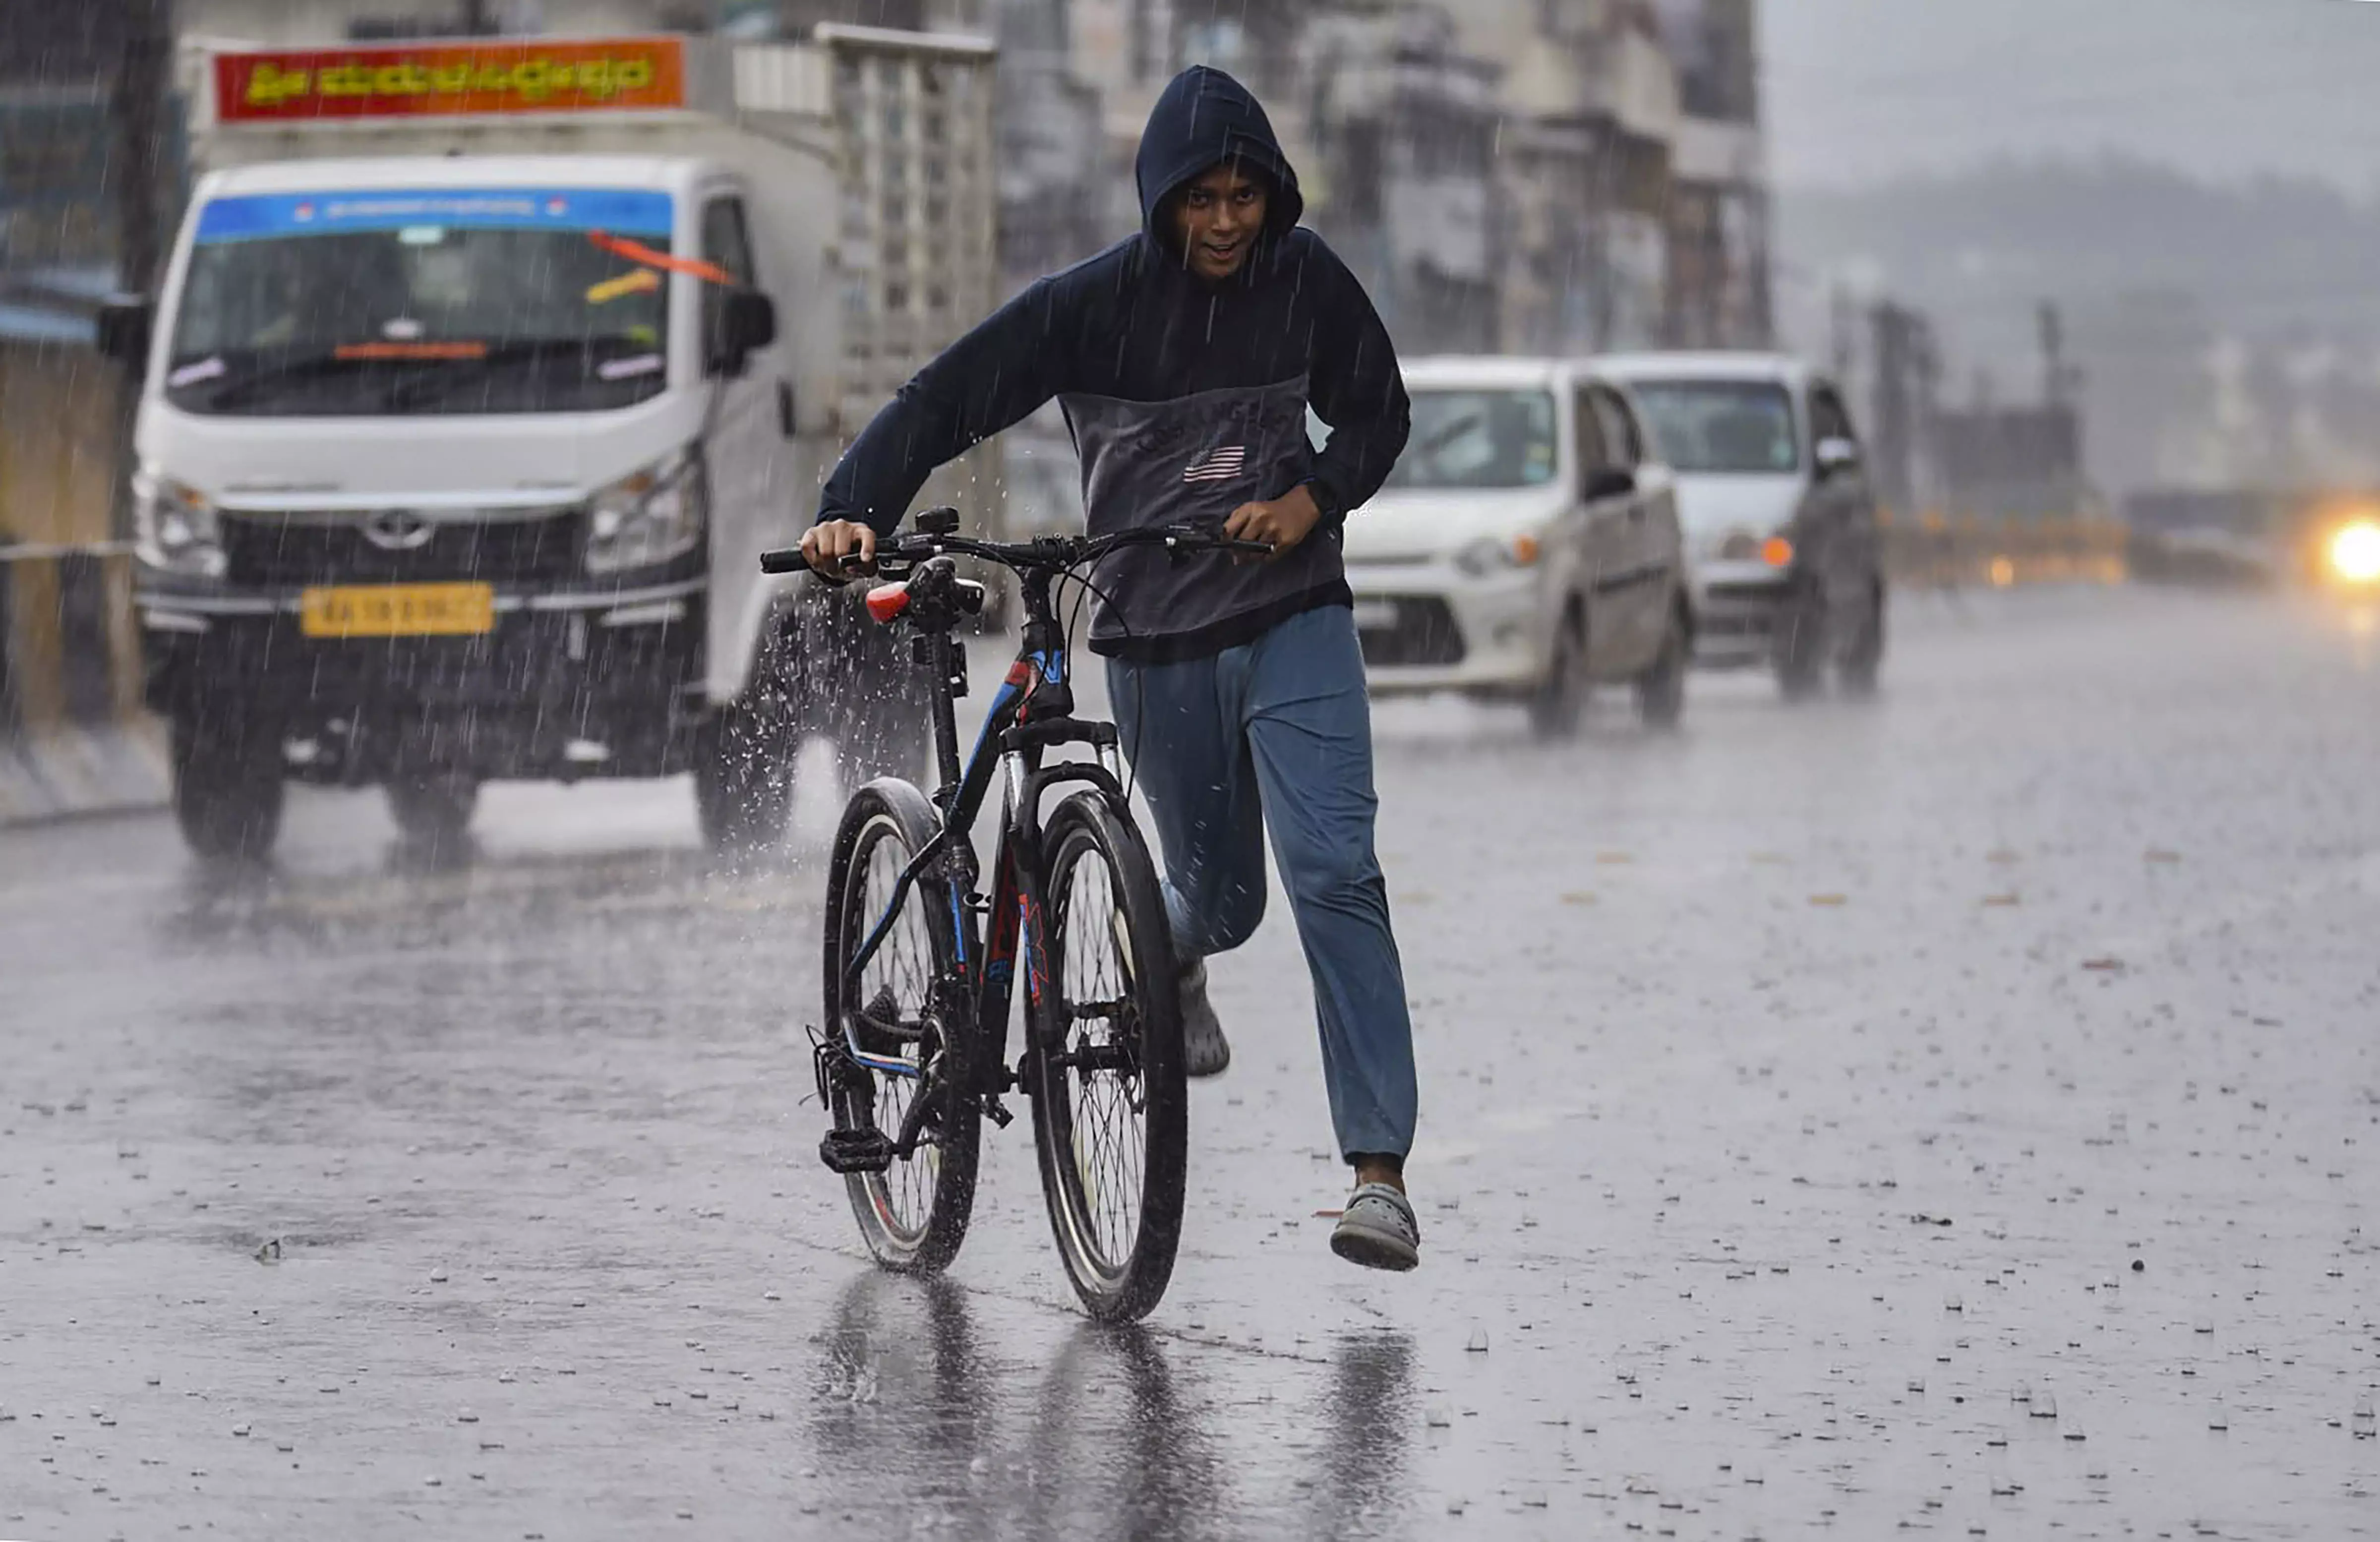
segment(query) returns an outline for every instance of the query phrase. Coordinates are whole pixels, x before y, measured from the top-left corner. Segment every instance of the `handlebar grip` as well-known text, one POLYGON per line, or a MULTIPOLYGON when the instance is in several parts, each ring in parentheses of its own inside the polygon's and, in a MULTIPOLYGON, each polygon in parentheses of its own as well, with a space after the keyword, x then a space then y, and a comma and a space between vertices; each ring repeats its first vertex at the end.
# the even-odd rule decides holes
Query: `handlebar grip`
POLYGON ((763 552, 759 560, 761 571, 765 574, 778 575, 804 571, 808 565, 800 549, 796 547, 763 552))

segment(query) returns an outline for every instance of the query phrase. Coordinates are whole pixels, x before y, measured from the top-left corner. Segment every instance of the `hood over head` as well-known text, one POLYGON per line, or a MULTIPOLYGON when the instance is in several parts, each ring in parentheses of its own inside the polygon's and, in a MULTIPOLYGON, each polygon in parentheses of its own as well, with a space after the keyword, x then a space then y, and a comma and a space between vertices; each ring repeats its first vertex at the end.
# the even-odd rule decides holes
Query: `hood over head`
POLYGON ((1265 112, 1251 91, 1229 74, 1206 66, 1193 66, 1173 78, 1154 104, 1135 157, 1135 174, 1145 228, 1149 237, 1169 251, 1176 249, 1172 232, 1160 228, 1159 213, 1168 196, 1187 182, 1227 160, 1238 159, 1265 172, 1272 181, 1264 231, 1267 240, 1277 239, 1296 226, 1304 207, 1295 175, 1281 151, 1265 112))

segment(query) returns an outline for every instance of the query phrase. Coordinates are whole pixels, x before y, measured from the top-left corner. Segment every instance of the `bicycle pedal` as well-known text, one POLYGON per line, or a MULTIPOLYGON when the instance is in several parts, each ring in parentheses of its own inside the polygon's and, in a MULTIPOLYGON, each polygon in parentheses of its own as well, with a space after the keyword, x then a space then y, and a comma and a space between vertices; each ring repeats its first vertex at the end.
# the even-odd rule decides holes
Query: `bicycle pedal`
POLYGON ((895 1155, 893 1142, 880 1131, 873 1129, 852 1130, 837 1129, 829 1131, 820 1143, 820 1160, 831 1171, 846 1175, 857 1173, 880 1173, 888 1170, 895 1155))
POLYGON ((1013 1123, 1014 1116, 996 1096, 986 1099, 984 1105, 984 1112, 997 1127, 1004 1130, 1013 1123))

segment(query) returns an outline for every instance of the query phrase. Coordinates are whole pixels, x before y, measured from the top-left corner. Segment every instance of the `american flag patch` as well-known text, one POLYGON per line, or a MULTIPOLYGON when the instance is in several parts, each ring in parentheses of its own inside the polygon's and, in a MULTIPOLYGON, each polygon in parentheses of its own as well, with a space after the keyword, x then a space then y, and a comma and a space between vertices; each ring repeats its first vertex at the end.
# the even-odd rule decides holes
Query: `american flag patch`
POLYGON ((1244 446, 1233 445, 1215 448, 1208 451, 1193 461, 1182 475, 1184 482, 1223 481, 1239 477, 1245 468, 1245 451, 1244 446))

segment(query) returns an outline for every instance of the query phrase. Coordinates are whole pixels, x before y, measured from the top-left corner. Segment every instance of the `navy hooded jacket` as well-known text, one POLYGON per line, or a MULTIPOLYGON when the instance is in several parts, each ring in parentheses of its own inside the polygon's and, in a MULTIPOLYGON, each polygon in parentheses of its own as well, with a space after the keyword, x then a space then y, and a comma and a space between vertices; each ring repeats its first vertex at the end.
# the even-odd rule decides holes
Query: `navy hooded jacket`
POLYGON ((1216 557, 1173 562, 1154 549, 1119 551, 1101 564, 1091 644, 1096 651, 1149 662, 1203 656, 1240 644, 1305 609, 1351 602, 1340 554, 1342 521, 1378 489, 1405 444, 1409 407, 1390 338, 1356 279, 1316 234, 1297 225, 1304 207, 1295 178, 1256 98, 1227 73, 1197 66, 1173 79, 1154 106, 1135 160, 1143 232, 1026 289, 921 370, 853 443, 823 489, 819 518, 864 520, 882 535, 893 531, 932 469, 1058 398, 1083 463, 1086 516, 1091 532, 1184 523, 1217 527, 1239 505, 1309 486, 1324 516, 1304 543, 1270 563, 1235 565, 1216 557), (1214 166, 1232 159, 1262 169, 1271 181, 1264 232, 1238 272, 1218 284, 1194 275, 1162 214, 1170 193, 1214 166), (1331 431, 1318 452, 1305 433, 1307 406, 1331 431))

